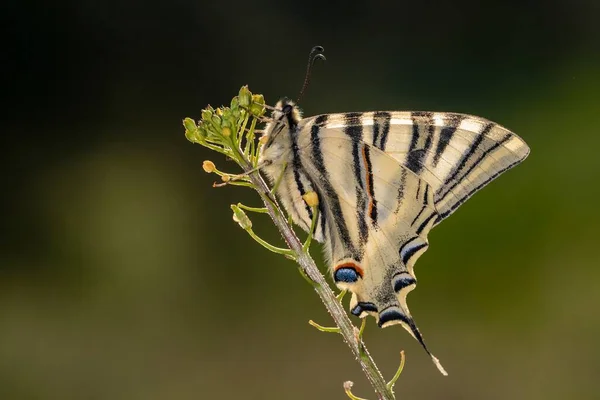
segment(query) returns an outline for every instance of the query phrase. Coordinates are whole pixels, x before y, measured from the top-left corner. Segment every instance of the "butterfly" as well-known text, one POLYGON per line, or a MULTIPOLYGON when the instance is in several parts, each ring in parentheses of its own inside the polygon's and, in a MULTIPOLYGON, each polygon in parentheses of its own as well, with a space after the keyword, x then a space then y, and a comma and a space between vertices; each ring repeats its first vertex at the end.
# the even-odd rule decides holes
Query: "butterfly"
MULTIPOLYGON (((427 236, 430 230, 449 216, 472 195, 503 173, 523 161, 529 155, 529 147, 520 137, 500 125, 480 117, 456 113, 404 111, 326 114, 304 118, 295 102, 284 98, 273 108, 271 120, 265 128, 263 145, 259 162, 260 169, 276 187, 275 192, 291 219, 308 233, 315 218, 313 237, 324 244, 324 252, 334 281, 339 288, 351 292, 350 313, 361 318, 372 314, 381 328, 399 323, 420 343, 442 373, 447 374, 436 357, 429 351, 407 305, 406 296, 416 287, 415 262, 429 247, 427 236), (319 199, 317 216, 306 200, 304 195, 314 191, 319 199)), ((315 50, 323 50, 318 46, 313 49, 302 93, 306 87, 315 50)))

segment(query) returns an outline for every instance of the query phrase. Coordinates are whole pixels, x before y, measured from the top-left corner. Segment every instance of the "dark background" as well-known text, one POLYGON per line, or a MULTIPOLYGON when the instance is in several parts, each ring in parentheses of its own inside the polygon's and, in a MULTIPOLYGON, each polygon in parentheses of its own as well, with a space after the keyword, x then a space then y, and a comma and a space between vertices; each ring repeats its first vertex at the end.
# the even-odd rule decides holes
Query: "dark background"
MULTIPOLYGON (((201 171, 202 160, 209 158, 221 168, 235 172, 234 164, 186 141, 180 120, 187 116, 198 118, 203 107, 228 103, 244 83, 272 104, 281 96, 297 97, 309 49, 316 44, 325 46, 328 62, 316 66, 310 88, 301 104, 307 115, 340 111, 403 110, 458 111, 487 117, 517 132, 533 149, 527 161, 482 191, 430 235, 431 248, 416 266, 420 287, 408 297, 412 311, 429 344, 451 375, 444 379, 411 337, 399 327, 379 330, 370 319, 366 334, 367 344, 386 377, 392 376, 403 348, 408 362, 396 388, 401 399, 592 399, 600 397, 600 287, 599 248, 600 45, 598 0, 584 1, 327 2, 109 1, 40 2, 9 0, 2 4, 3 47, 2 114, 0 286, 0 397, 4 399, 343 399, 342 381, 354 380, 356 395, 373 398, 372 392, 340 337, 315 331, 306 321, 330 322, 318 298, 290 262, 259 247, 231 219, 229 203, 259 204, 257 196, 241 188, 211 189, 214 178, 201 171)), ((252 216, 257 232, 277 244, 279 236, 266 217, 252 216)))

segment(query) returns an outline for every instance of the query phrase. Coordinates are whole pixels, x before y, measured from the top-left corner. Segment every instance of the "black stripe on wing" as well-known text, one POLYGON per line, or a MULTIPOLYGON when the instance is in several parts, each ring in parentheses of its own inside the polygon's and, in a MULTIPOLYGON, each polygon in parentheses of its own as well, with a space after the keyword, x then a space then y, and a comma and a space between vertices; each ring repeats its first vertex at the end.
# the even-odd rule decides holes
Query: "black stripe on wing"
MULTIPOLYGON (((513 135, 508 132, 502 139, 483 152, 477 160, 473 162, 473 163, 469 168, 461 177, 467 177, 474 169, 478 167, 481 162, 489 155, 494 151, 500 147, 509 140, 513 135)), ((446 189, 446 193, 452 191, 455 187, 459 185, 461 180, 456 180, 451 186, 446 189)))
POLYGON ((467 200, 476 192, 483 187, 489 183, 501 174, 505 172, 518 164, 523 161, 524 157, 510 164, 501 170, 500 170, 491 176, 468 193, 462 197, 455 203, 453 204, 451 208, 441 214, 435 224, 437 225, 441 221, 452 213, 461 205, 467 200))
MULTIPOLYGON (((320 178, 319 183, 323 188, 325 196, 319 196, 323 202, 327 202, 328 207, 333 215, 330 222, 336 227, 342 241, 353 258, 360 262, 362 255, 358 252, 351 239, 349 231, 341 207, 339 198, 330 181, 330 178, 324 161, 319 134, 321 127, 327 123, 328 115, 319 115, 316 119, 311 128, 312 159, 317 170, 320 174, 320 178)), ((333 246, 336 242, 332 240, 331 242, 333 246)))
POLYGON ((436 200, 439 200, 443 198, 454 188, 460 183, 460 179, 459 175, 473 156, 487 135, 496 124, 491 122, 489 122, 476 137, 472 144, 466 149, 458 163, 454 167, 449 176, 444 183, 436 193, 436 200))
POLYGON ((448 124, 440 131, 438 142, 435 151, 433 161, 432 160, 433 167, 437 167, 437 166, 442 155, 451 141, 457 129, 461 122, 467 116, 460 114, 455 114, 450 116, 445 119, 445 124, 448 124))
POLYGON ((362 148, 365 166, 365 173, 367 189, 368 196, 370 201, 369 206, 369 216, 373 224, 373 225, 377 225, 378 212, 377 211, 377 200, 375 196, 374 189, 374 185, 372 165, 370 154, 370 148, 367 144, 363 144, 362 148))
POLYGON ((349 113, 345 115, 346 126, 344 129, 344 133, 351 138, 352 144, 353 169, 354 173, 356 198, 356 215, 359 232, 359 250, 362 254, 363 248, 367 241, 369 232, 366 220, 367 199, 364 193, 367 193, 366 184, 363 179, 361 156, 361 144, 363 140, 363 127, 361 123, 362 113, 349 113))
POLYGON ((427 243, 422 237, 416 236, 407 241, 400 247, 399 252, 401 260, 404 265, 409 265, 413 256, 422 249, 429 247, 427 243))
MULTIPOLYGON (((303 171, 303 167, 301 161, 299 153, 299 149, 297 139, 297 132, 291 132, 291 146, 293 158, 292 163, 293 174, 295 183, 300 194, 302 197, 306 192, 301 177, 301 171, 303 171)), ((305 208, 309 217, 308 227, 313 217, 313 213, 312 209, 309 205, 305 203, 305 208)))
POLYGON ((405 163, 405 166, 418 175, 419 175, 422 170, 425 157, 431 146, 433 139, 435 127, 432 112, 411 112, 411 118, 413 122, 413 128, 411 140, 405 163))
POLYGON ((383 151, 385 151, 385 147, 387 143, 390 127, 391 113, 387 112, 375 112, 373 118, 373 145, 383 151))

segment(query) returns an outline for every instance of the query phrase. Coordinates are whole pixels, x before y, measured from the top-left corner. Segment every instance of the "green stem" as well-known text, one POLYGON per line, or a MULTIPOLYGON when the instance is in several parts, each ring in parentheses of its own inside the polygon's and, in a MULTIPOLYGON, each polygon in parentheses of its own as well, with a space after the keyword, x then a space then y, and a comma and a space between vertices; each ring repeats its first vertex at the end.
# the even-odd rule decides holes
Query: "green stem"
MULTIPOLYGON (((237 137, 239 134, 240 139, 244 133, 246 130, 246 126, 251 115, 247 112, 242 124, 241 129, 240 127, 239 133, 235 135, 237 137)), ((248 143, 246 143, 245 148, 242 154, 247 157, 248 157, 249 153, 249 148, 248 143)), ((241 144, 241 139, 238 140, 241 144)), ((236 148, 240 148, 238 147, 233 147, 236 148)), ((251 135, 247 135, 247 137, 249 136, 251 135)))
POLYGON ((247 211, 249 211, 259 213, 268 213, 268 211, 266 207, 259 208, 255 207, 250 207, 240 203, 237 204, 238 207, 247 211))
POLYGON ((325 327, 319 324, 318 324, 312 320, 309 320, 309 324, 319 330, 319 331, 331 333, 340 333, 340 328, 338 327, 325 327))
POLYGON ((272 245, 264 240, 254 233, 252 229, 250 228, 246 230, 252 238, 268 250, 278 254, 281 254, 287 256, 297 258, 294 256, 296 256, 292 250, 284 248, 280 248, 272 245))
POLYGON ((235 186, 240 186, 245 187, 254 188, 253 184, 249 183, 250 182, 240 181, 231 180, 227 182, 227 184, 235 186))
POLYGON ((387 385, 390 390, 393 391, 394 386, 396 382, 400 376, 403 370, 405 362, 405 358, 404 351, 401 351, 400 354, 400 364, 395 374, 388 384, 387 385))
MULTIPOLYGON (((289 222, 281 211, 276 198, 256 168, 255 161, 258 157, 260 147, 252 147, 253 152, 249 155, 251 146, 246 146, 242 150, 240 137, 244 134, 250 115, 246 114, 236 133, 232 133, 231 137, 222 143, 223 147, 209 143, 209 139, 203 140, 201 144, 211 149, 227 155, 239 164, 250 179, 251 184, 247 182, 229 182, 232 184, 252 187, 257 191, 264 203, 267 212, 282 235, 289 248, 285 249, 273 246, 256 235, 251 228, 245 228, 251 237, 264 247, 271 251, 292 259, 298 263, 301 271, 312 284, 337 326, 333 331, 339 330, 374 390, 379 400, 395 400, 392 388, 388 386, 362 341, 362 332, 364 328, 364 321, 360 330, 355 327, 344 309, 339 298, 334 293, 312 258, 293 230, 291 216, 289 222)), ((360 400, 350 392, 350 386, 345 385, 346 393, 353 399, 360 400)), ((316 218, 313 218, 311 231, 313 232, 316 218)), ((252 128, 249 137, 254 134, 252 128)))
POLYGON ((256 157, 255 129, 257 121, 257 119, 253 117, 249 131, 249 133, 247 136, 247 141, 249 142, 249 146, 250 150, 249 151, 251 162, 254 167, 256 167, 258 162, 258 157, 256 157))
POLYGON ((365 400, 367 399, 357 397, 352 393, 351 389, 353 385, 353 383, 348 381, 344 383, 344 389, 347 396, 352 400, 365 400))

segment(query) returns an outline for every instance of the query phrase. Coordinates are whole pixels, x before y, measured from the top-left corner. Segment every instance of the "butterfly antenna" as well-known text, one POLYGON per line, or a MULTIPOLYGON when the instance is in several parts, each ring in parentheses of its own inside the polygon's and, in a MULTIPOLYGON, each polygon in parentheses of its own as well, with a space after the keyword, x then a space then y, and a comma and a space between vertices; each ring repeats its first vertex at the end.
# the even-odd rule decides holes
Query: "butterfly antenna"
POLYGON ((312 68, 312 67, 317 59, 326 60, 326 58, 323 53, 325 49, 321 46, 316 46, 312 48, 312 49, 309 55, 307 68, 305 77, 304 82, 302 88, 298 97, 297 103, 299 103, 303 96, 305 91, 309 84, 312 68))

